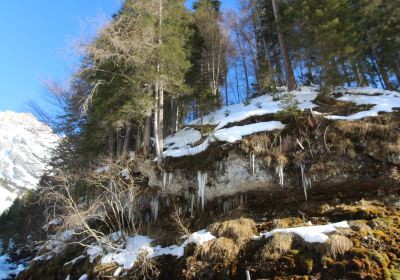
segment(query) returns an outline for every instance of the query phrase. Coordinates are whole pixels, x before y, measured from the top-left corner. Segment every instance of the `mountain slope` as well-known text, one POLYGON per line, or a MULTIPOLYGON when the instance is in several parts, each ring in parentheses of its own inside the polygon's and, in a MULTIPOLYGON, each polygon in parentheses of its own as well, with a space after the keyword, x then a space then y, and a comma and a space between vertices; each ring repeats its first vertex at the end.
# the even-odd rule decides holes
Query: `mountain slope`
POLYGON ((24 191, 35 188, 46 166, 45 162, 50 156, 52 148, 54 148, 57 141, 57 137, 49 127, 40 122, 33 116, 27 113, 18 113, 8 111, 4 112, 0 112, 0 214, 12 204, 13 200, 23 194, 24 191))

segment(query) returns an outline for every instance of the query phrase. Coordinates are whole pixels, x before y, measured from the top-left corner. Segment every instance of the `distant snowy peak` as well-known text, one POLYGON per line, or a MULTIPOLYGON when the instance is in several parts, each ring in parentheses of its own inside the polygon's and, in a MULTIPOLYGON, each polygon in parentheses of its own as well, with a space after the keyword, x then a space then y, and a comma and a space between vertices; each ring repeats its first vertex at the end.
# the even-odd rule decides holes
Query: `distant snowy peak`
POLYGON ((0 214, 11 205, 14 199, 22 195, 24 191, 35 188, 46 166, 46 161, 50 158, 52 149, 55 148, 58 138, 49 127, 37 120, 33 115, 26 113, 18 113, 7 111, 5 112, 0 112, 0 214))

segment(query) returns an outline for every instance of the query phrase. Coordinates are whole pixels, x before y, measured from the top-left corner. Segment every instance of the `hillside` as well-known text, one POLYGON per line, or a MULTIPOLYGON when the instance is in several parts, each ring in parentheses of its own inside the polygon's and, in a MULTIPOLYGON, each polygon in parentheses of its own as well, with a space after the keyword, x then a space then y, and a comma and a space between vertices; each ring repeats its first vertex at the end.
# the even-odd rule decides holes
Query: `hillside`
MULTIPOLYGON (((57 133, 62 135, 43 175, 33 167, 45 168, 40 162, 53 137, 47 128, 29 129, 30 117, 17 116, 15 123, 28 124, 21 131, 7 120, 1 122, 7 132, 0 134, 0 146, 6 146, 1 167, 0 195, 5 194, 9 208, 0 217, 0 277, 24 280, 149 279, 217 280, 240 279, 400 279, 400 27, 400 6, 397 1, 316 0, 123 0, 115 13, 99 20, 99 26, 75 40, 69 40, 77 57, 72 57, 72 71, 65 81, 44 80, 44 99, 33 102, 36 112, 47 119, 57 133)), ((91 28, 98 18, 87 20, 91 28)), ((54 34, 58 34, 59 25, 54 24, 54 34)), ((61 17, 54 10, 50 16, 61 17)))
POLYGON ((146 221, 147 226, 140 226, 133 217, 103 212, 104 207, 108 207, 108 190, 90 198, 89 204, 81 204, 75 213, 62 214, 42 228, 53 233, 37 253, 27 270, 20 274, 19 279, 52 279, 56 274, 59 279, 133 278, 176 279, 246 279, 246 273, 255 279, 279 276, 283 279, 299 279, 307 275, 319 279, 397 279, 399 272, 398 261, 400 254, 399 242, 400 132, 400 92, 366 88, 338 88, 329 98, 319 99, 317 88, 303 88, 292 93, 296 100, 289 106, 284 92, 279 93, 280 99, 273 100, 269 94, 252 99, 248 102, 222 108, 202 118, 187 123, 181 130, 165 139, 163 172, 159 172, 156 159, 147 160, 133 153, 127 162, 111 162, 94 168, 92 180, 120 182, 129 188, 114 186, 112 196, 123 204, 119 209, 128 209, 146 221), (114 218, 126 220, 121 224, 102 233, 91 234, 88 227, 114 218), (85 236, 91 241, 87 249, 74 243, 85 236), (86 221, 77 219, 83 212, 88 217, 86 221), (133 196, 133 204, 125 199, 133 196), (95 214, 98 222, 90 219, 95 214))

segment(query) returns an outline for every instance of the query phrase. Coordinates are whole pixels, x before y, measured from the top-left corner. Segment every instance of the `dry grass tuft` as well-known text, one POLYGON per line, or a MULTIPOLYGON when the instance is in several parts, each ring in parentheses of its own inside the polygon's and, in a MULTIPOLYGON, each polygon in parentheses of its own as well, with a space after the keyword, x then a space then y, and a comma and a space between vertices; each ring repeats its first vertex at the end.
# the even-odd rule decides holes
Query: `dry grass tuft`
POLYGON ((361 200, 353 205, 340 204, 330 208, 324 209, 326 210, 321 209, 321 214, 336 218, 336 219, 340 219, 355 220, 353 219, 370 220, 379 217, 384 217, 388 215, 388 211, 376 201, 371 201, 361 200))
POLYGON ((277 167, 278 166, 283 166, 283 167, 287 165, 288 161, 288 159, 284 154, 279 152, 275 152, 274 155, 277 167))
POLYGON ((272 224, 274 229, 279 228, 286 228, 298 226, 303 226, 304 224, 301 218, 290 217, 288 218, 284 218, 274 219, 272 220, 272 224))
POLYGON ((222 222, 218 222, 210 225, 207 229, 209 231, 214 235, 218 237, 224 237, 232 239, 235 242, 240 245, 242 245, 246 242, 255 234, 256 230, 256 225, 254 221, 250 219, 244 218, 241 218, 222 222))
POLYGON ((220 238, 209 241, 205 243, 201 246, 196 249, 195 255, 199 257, 204 261, 211 261, 215 263, 221 263, 230 264, 236 260, 239 253, 239 247, 230 239, 224 237, 220 237, 220 238))
POLYGON ((278 259, 283 255, 289 251, 291 249, 293 241, 293 235, 289 233, 288 233, 279 232, 274 234, 271 238, 267 240, 267 242, 262 249, 261 254, 261 258, 265 261, 274 261, 278 259))
POLYGON ((141 252, 140 252, 132 270, 132 275, 130 275, 130 279, 157 279, 160 273, 157 267, 158 264, 154 258, 150 258, 148 257, 148 253, 147 251, 143 251, 141 252))
POLYGON ((333 234, 327 242, 325 247, 326 249, 325 255, 330 256, 334 258, 339 255, 343 255, 344 254, 353 248, 353 243, 350 239, 345 236, 337 234, 333 234))

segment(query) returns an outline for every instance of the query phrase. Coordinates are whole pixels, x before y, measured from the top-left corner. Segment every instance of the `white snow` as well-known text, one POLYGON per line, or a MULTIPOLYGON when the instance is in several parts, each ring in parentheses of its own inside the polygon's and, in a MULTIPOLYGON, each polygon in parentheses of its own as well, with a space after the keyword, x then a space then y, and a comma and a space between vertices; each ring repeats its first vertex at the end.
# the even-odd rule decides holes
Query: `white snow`
MULTIPOLYGON (((119 251, 108 253, 101 258, 101 263, 105 264, 110 263, 115 263, 125 269, 129 269, 132 268, 139 255, 144 253, 147 258, 151 258, 164 255, 170 255, 178 257, 182 257, 184 254, 184 249, 188 244, 193 243, 200 245, 215 238, 211 233, 204 230, 202 230, 192 234, 186 238, 185 242, 181 245, 174 245, 166 247, 156 246, 152 246, 153 239, 146 236, 137 235, 129 238, 127 240, 125 248, 119 251)), ((99 247, 94 247, 87 250, 87 253, 90 257, 91 262, 102 253, 99 247)))
POLYGON ((0 280, 3 280, 13 278, 12 276, 16 276, 27 267, 23 264, 18 264, 12 263, 8 255, 6 254, 4 255, 0 255, 0 280))
POLYGON ((267 131, 271 131, 277 129, 282 129, 286 126, 279 121, 270 121, 268 122, 263 122, 246 125, 240 126, 235 126, 228 128, 217 130, 214 134, 214 136, 217 140, 225 142, 233 143, 240 140, 244 137, 258 132, 267 131))
POLYGON ((42 226, 42 230, 47 231, 48 231, 49 228, 54 225, 55 226, 60 225, 62 223, 61 219, 57 218, 55 219, 54 219, 50 221, 42 226))
POLYGON ((377 116, 381 112, 386 112, 388 113, 393 112, 393 108, 400 108, 400 93, 395 91, 390 91, 378 89, 370 88, 354 88, 350 89, 342 88, 336 91, 343 94, 343 96, 339 97, 338 100, 352 102, 358 105, 374 105, 371 109, 364 111, 359 112, 348 116, 343 116, 331 115, 325 117, 333 120, 358 120, 366 117, 370 117, 377 116))
MULTIPOLYGON (((277 129, 283 129, 284 125, 278 121, 274 121, 255 123, 241 126, 237 125, 227 128, 225 127, 229 124, 234 124, 255 116, 259 116, 276 113, 282 110, 284 104, 280 100, 274 101, 271 94, 267 94, 250 100, 249 104, 238 104, 229 106, 225 106, 207 115, 188 123, 189 126, 209 125, 214 126, 213 131, 202 135, 200 131, 194 128, 187 127, 168 137, 164 140, 165 151, 163 153, 163 157, 179 157, 196 155, 208 149, 210 143, 217 141, 233 143, 240 140, 244 137, 252 134, 264 131, 269 131, 277 129), (199 143, 203 136, 204 140, 200 143, 199 143)), ((400 93, 395 91, 390 91, 371 88, 337 88, 336 93, 344 94, 337 99, 344 101, 352 102, 358 105, 372 105, 372 108, 347 116, 325 115, 326 119, 357 120, 365 117, 376 116, 381 112, 391 112, 396 108, 400 108, 400 93)), ((318 87, 302 87, 299 90, 292 92, 298 103, 298 108, 302 110, 309 109, 311 110, 317 106, 313 103, 318 94, 318 87)), ((281 177, 280 180, 282 185, 283 174, 281 169, 277 170, 281 177)), ((324 115, 316 111, 312 113, 324 115)), ((281 92, 280 95, 286 94, 286 92, 281 92)))
POLYGON ((48 252, 44 254, 39 256, 35 256, 34 260, 50 260, 54 256, 58 254, 63 251, 68 241, 72 238, 74 234, 74 230, 66 230, 64 231, 56 233, 58 234, 48 236, 48 240, 41 246, 41 250, 44 250, 43 249, 48 252))
POLYGON ((130 176, 129 174, 129 170, 130 169, 127 168, 123 169, 120 173, 120 175, 126 179, 127 180, 129 180, 130 176))
POLYGON ((86 253, 89 257, 90 261, 93 262, 98 256, 102 255, 103 250, 102 249, 102 248, 98 246, 94 246, 87 249, 86 253))
MULTIPOLYGON (((191 125, 199 125, 203 124, 216 125, 216 130, 224 127, 228 124, 242 121, 250 117, 256 116, 260 116, 277 112, 281 110, 281 101, 274 101, 271 94, 267 94, 250 100, 250 104, 246 105, 242 103, 223 107, 220 109, 202 118, 197 119, 188 124, 191 125)), ((293 91, 292 93, 299 103, 299 108, 303 110, 316 107, 316 105, 312 102, 316 97, 318 93, 314 87, 303 87, 299 90, 293 91)))
POLYGON ((186 145, 176 149, 171 150, 169 149, 163 152, 164 159, 166 157, 180 157, 194 155, 198 154, 206 150, 207 150, 208 147, 210 143, 210 138, 207 138, 199 145, 192 147, 190 145, 186 145))
POLYGON ((328 233, 335 232, 339 228, 349 228, 347 221, 343 221, 337 223, 324 225, 310 226, 302 227, 298 227, 279 229, 275 229, 271 231, 259 234, 261 235, 254 238, 257 239, 264 237, 266 238, 271 237, 275 233, 281 232, 286 233, 293 233, 298 235, 303 238, 304 241, 308 243, 324 243, 330 238, 325 234, 328 233))
MULTIPOLYGON (((280 122, 276 121, 256 123, 242 126, 236 126, 228 128, 223 128, 232 123, 236 123, 244 120, 250 117, 274 113, 280 111, 282 106, 281 101, 274 101, 272 95, 265 95, 252 99, 248 105, 244 104, 238 104, 229 106, 225 106, 218 110, 200 119, 195 120, 187 125, 211 125, 216 127, 207 135, 202 135, 206 138, 202 143, 197 144, 202 138, 201 132, 193 128, 185 128, 172 135, 165 138, 164 143, 165 150, 163 153, 163 157, 179 157, 196 155, 206 150, 212 142, 217 141, 231 142, 232 143, 242 139, 242 137, 263 131, 270 131, 276 129, 283 129, 284 125, 280 122)), ((311 87, 303 87, 301 90, 293 92, 299 104, 300 109, 307 109, 317 107, 312 102, 317 95, 316 89, 311 87)))
POLYGON ((200 140, 201 138, 201 133, 198 131, 192 128, 185 128, 172 135, 169 136, 164 139, 164 147, 168 149, 169 150, 179 149, 185 146, 187 146, 200 140))
POLYGON ((88 278, 87 274, 83 274, 78 280, 87 280, 88 278))
POLYGON ((108 173, 110 170, 110 166, 102 166, 98 168, 94 171, 98 174, 105 173, 108 173))
POLYGON ((9 208, 14 200, 22 195, 26 190, 35 188, 38 183, 40 178, 46 167, 46 161, 50 158, 52 149, 57 145, 58 138, 49 127, 40 122, 30 114, 7 111, 5 112, 0 112, 0 214, 5 210, 9 208))

